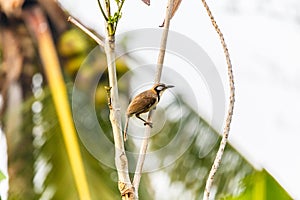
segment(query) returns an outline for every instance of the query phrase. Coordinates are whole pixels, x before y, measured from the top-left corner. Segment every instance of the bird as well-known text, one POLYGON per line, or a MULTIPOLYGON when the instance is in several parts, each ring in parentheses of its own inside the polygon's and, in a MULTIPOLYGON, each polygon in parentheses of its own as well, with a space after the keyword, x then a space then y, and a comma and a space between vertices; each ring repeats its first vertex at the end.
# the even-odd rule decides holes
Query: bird
POLYGON ((128 140, 127 139, 127 133, 129 121, 129 118, 133 116, 134 115, 139 119, 143 121, 145 126, 148 125, 152 128, 152 123, 147 121, 144 119, 140 117, 140 114, 148 112, 154 108, 160 100, 163 93, 166 89, 174 87, 173 85, 166 85, 163 83, 156 83, 158 84, 154 84, 152 88, 141 93, 134 97, 132 101, 130 103, 127 109, 126 116, 126 120, 124 130, 124 141, 128 140))

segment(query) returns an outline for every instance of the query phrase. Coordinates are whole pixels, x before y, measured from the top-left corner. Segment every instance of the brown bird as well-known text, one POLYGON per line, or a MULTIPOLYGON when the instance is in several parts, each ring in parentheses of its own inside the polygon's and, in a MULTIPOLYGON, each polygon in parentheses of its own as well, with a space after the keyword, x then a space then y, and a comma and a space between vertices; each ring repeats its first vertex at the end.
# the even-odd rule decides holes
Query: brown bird
POLYGON ((124 131, 124 141, 126 141, 127 137, 127 131, 129 122, 129 118, 133 115, 134 115, 139 119, 143 121, 145 126, 148 125, 152 128, 152 123, 147 121, 139 116, 141 115, 139 114, 145 113, 153 109, 157 104, 160 100, 161 96, 166 89, 174 87, 175 86, 170 85, 166 85, 162 83, 157 83, 159 84, 155 84, 152 88, 141 93, 134 97, 127 109, 126 115, 126 119, 124 131))

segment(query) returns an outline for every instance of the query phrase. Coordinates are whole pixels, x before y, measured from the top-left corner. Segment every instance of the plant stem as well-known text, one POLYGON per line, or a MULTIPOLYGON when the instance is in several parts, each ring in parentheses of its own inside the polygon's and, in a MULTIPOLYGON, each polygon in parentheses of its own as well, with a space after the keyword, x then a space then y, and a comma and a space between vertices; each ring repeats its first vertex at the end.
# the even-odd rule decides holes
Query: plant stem
POLYGON ((108 36, 112 36, 115 35, 114 22, 112 21, 111 14, 110 4, 110 0, 105 0, 106 10, 106 14, 108 18, 106 27, 108 32, 108 36))
MULTIPOLYGON (((126 156, 122 132, 121 119, 118 90, 115 59, 115 36, 116 26, 114 26, 118 21, 115 22, 111 21, 110 0, 105 0, 106 14, 102 7, 100 0, 98 0, 98 4, 103 15, 105 19, 106 31, 106 38, 104 42, 95 35, 76 20, 70 16, 68 20, 72 22, 97 42, 100 46, 104 47, 105 54, 106 54, 108 69, 109 87, 108 86, 107 91, 109 102, 110 116, 115 146, 115 163, 117 170, 119 183, 118 184, 122 199, 133 199, 135 195, 134 194, 134 189, 131 183, 128 170, 128 161, 126 156)), ((122 0, 120 4, 118 4, 118 14, 120 14, 123 5, 126 0, 122 0)))
POLYGON ((169 0, 166 12, 164 27, 164 30, 162 34, 161 44, 158 58, 156 71, 155 75, 155 79, 154 81, 155 83, 159 83, 161 78, 162 70, 164 61, 165 53, 167 42, 168 35, 169 31, 170 21, 172 17, 172 13, 174 2, 174 0, 169 0))
POLYGON ((118 6, 118 13, 120 13, 122 8, 125 1, 126 0, 121 0, 121 4, 119 5, 118 6))
POLYGON ((75 25, 83 31, 89 36, 97 42, 100 46, 104 48, 105 44, 104 43, 100 38, 101 37, 97 36, 89 30, 78 21, 74 18, 70 16, 68 17, 68 21, 69 21, 75 25))
POLYGON ((110 108, 110 119, 112 127, 114 139, 115 147, 115 163, 117 170, 118 174, 119 182, 123 187, 119 187, 121 194, 132 187, 128 172, 128 161, 125 152, 121 126, 121 115, 120 110, 118 90, 117 81, 116 71, 115 58, 115 43, 114 36, 108 36, 105 43, 105 51, 107 59, 108 68, 108 72, 110 92, 110 97, 111 101, 110 108))
POLYGON ((109 19, 111 16, 110 4, 110 0, 105 0, 106 10, 106 12, 109 19))
MULTIPOLYGON (((118 88, 117 81, 115 57, 115 37, 110 31, 112 30, 109 28, 112 24, 107 21, 106 24, 107 31, 106 33, 105 48, 104 48, 107 60, 108 69, 108 73, 110 92, 110 120, 112 127, 113 134, 115 146, 115 163, 117 170, 119 183, 119 189, 123 200, 124 199, 133 199, 134 195, 134 190, 131 183, 129 175, 128 166, 128 161, 126 156, 123 138, 122 132, 121 117, 119 101, 118 88)), ((110 17, 110 4, 109 0, 105 0, 107 16, 110 17)))
POLYGON ((123 5, 125 1, 126 0, 121 0, 121 2, 122 3, 118 4, 118 12, 117 13, 119 17, 118 18, 116 22, 115 23, 115 27, 114 28, 116 31, 118 23, 121 16, 121 12, 123 5))
POLYGON ((234 80, 231 61, 227 46, 224 39, 223 35, 216 22, 205 0, 202 0, 202 2, 214 27, 216 31, 219 36, 224 52, 225 55, 228 68, 228 73, 230 89, 230 93, 228 111, 226 121, 224 128, 221 142, 213 164, 206 182, 205 190, 204 193, 203 200, 208 200, 210 195, 211 189, 214 179, 214 177, 220 165, 221 161, 227 142, 230 129, 230 124, 231 124, 234 106, 235 98, 235 93, 234 80))
MULTIPOLYGON (((174 3, 174 0, 168 0, 168 1, 165 18, 164 30, 163 30, 161 42, 157 65, 154 83, 159 83, 160 82, 163 66, 164 59, 165 55, 165 50, 166 48, 168 35, 170 22, 174 3)), ((146 126, 145 131, 145 137, 142 141, 141 147, 137 163, 133 181, 133 185, 135 189, 136 193, 135 193, 137 200, 138 198, 138 190, 139 186, 144 163, 150 136, 151 130, 150 126, 146 126)), ((148 119, 147 121, 151 122, 153 111, 150 111, 148 115, 148 119)))
POLYGON ((98 5, 103 16, 106 22, 107 20, 108 22, 108 18, 105 13, 101 4, 100 0, 97 0, 98 4, 98 5))

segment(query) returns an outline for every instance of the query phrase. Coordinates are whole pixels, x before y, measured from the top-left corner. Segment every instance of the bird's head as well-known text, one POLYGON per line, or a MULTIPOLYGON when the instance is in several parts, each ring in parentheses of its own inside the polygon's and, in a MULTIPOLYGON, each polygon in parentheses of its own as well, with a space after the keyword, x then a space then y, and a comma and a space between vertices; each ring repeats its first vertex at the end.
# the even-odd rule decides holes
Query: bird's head
POLYGON ((157 83, 159 84, 155 84, 152 89, 160 96, 162 95, 162 94, 166 89, 174 87, 173 85, 166 85, 162 83, 157 83))

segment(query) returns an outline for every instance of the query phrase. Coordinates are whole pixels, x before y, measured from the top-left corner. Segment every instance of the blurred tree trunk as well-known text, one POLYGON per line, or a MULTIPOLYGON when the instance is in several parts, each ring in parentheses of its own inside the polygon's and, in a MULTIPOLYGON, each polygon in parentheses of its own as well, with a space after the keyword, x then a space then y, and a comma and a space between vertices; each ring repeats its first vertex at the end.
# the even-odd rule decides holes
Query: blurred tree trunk
POLYGON ((1 36, 3 55, 3 60, 1 68, 1 94, 4 100, 4 105, 0 115, 3 116, 4 108, 6 112, 4 132, 6 133, 8 146, 8 160, 9 166, 8 170, 9 174, 10 186, 9 195, 12 200, 24 196, 34 199, 35 195, 33 189, 33 185, 32 181, 33 177, 33 168, 32 139, 31 134, 26 134, 26 132, 21 129, 23 116, 21 110, 23 100, 21 87, 18 81, 20 78, 23 65, 23 60, 24 58, 21 52, 21 42, 23 38, 20 34, 18 28, 19 24, 16 20, 10 24, 8 18, 5 25, 2 19, 1 22, 1 36))
MULTIPOLYGON (((29 34, 22 19, 24 6, 29 6, 33 4, 40 4, 36 1, 12 0, 0 0, 0 90, 3 102, 0 108, 0 122, 7 137, 8 157, 9 189, 9 199, 37 199, 38 195, 34 190, 33 180, 34 176, 34 163, 35 159, 34 154, 32 130, 32 126, 22 123, 22 119, 28 119, 32 122, 33 115, 31 111, 27 112, 22 112, 23 100, 32 96, 32 90, 31 83, 32 77, 39 69, 40 62, 35 51, 34 41, 29 34)), ((45 0, 41 2, 41 7, 46 8, 45 10, 50 13, 48 18, 52 19, 52 25, 56 27, 57 33, 61 33, 67 29, 67 23, 63 19, 64 14, 54 1, 50 0, 45 0)))

